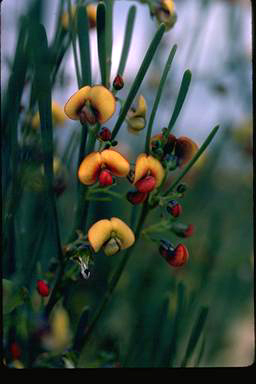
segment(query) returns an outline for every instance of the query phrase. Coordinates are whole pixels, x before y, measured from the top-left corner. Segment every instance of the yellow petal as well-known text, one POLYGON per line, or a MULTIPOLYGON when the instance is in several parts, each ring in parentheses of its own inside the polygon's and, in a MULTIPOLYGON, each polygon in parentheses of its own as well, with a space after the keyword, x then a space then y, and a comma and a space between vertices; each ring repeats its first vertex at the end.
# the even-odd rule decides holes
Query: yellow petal
POLYGON ((112 228, 112 224, 110 220, 104 219, 102 219, 92 225, 88 232, 88 239, 90 243, 91 246, 95 252, 98 252, 106 241, 111 238, 112 228))
POLYGON ((148 165, 148 159, 147 154, 143 153, 137 157, 135 165, 135 171, 133 184, 134 184, 148 173, 149 170, 148 165))
MULTIPOLYGON (((61 21, 61 23, 64 29, 67 29, 69 25, 69 13, 70 12, 66 11, 62 14, 61 21)), ((72 18, 74 18, 76 11, 76 6, 73 5, 71 8, 71 12, 72 18)))
POLYGON ((110 221, 112 225, 112 230, 117 236, 120 241, 121 245, 121 249, 125 249, 131 246, 135 241, 135 237, 133 232, 128 225, 118 218, 114 217, 113 216, 110 220, 110 221))
POLYGON ((173 11, 174 13, 175 7, 175 5, 173 0, 161 0, 161 5, 163 9, 167 11, 171 14, 173 11))
POLYGON ((108 89, 101 85, 97 85, 93 87, 92 87, 88 95, 88 99, 90 102, 96 113, 96 117, 98 122, 102 124, 103 123, 110 119, 113 114, 114 114, 116 107, 116 101, 114 96, 108 89))
POLYGON ((90 92, 91 88, 90 86, 85 86, 78 90, 75 94, 71 96, 67 102, 64 107, 64 111, 67 116, 71 119, 74 120, 78 120, 80 119, 79 114, 79 112, 84 105, 86 101, 90 92))
POLYGON ((190 161, 198 149, 198 146, 194 141, 187 137, 183 136, 181 136, 181 137, 177 139, 175 147, 175 153, 181 161, 180 165, 181 167, 190 161))
POLYGON ((143 117, 145 118, 147 110, 147 105, 146 101, 142 95, 140 95, 137 103, 137 107, 136 107, 135 111, 130 110, 128 114, 128 118, 131 117, 143 117))
POLYGON ((87 156, 85 157, 80 166, 78 172, 78 177, 81 183, 88 185, 94 184, 96 182, 98 174, 99 173, 102 162, 101 156, 99 152, 92 152, 87 156))
POLYGON ((129 131, 129 132, 133 133, 137 133, 136 134, 145 128, 146 123, 145 118, 141 117, 132 117, 134 118, 129 118, 127 121, 128 126, 127 127, 129 131))
POLYGON ((114 150, 110 149, 105 150, 101 152, 101 157, 102 161, 111 172, 114 176, 125 177, 129 173, 130 169, 130 165, 128 161, 118 152, 114 150))
POLYGON ((67 119, 67 117, 64 112, 62 106, 61 108, 60 104, 55 101, 52 101, 52 112, 53 122, 56 124, 60 124, 60 125, 64 124, 64 123, 67 119))
POLYGON ((164 169, 159 160, 158 160, 152 156, 148 156, 148 166, 150 170, 151 176, 152 174, 155 178, 156 182, 155 188, 157 188, 161 183, 164 177, 165 172, 164 169))
POLYGON ((93 4, 88 4, 86 7, 88 19, 89 21, 90 28, 94 28, 96 25, 97 6, 96 6, 93 4))

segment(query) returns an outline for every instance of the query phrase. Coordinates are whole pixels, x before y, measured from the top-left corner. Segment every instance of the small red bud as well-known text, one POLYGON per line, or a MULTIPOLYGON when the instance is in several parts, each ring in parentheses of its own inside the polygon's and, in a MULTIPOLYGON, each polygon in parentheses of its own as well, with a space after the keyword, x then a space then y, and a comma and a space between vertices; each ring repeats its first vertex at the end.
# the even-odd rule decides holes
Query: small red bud
POLYGON ((181 204, 178 203, 174 200, 172 200, 168 202, 167 209, 168 213, 169 213, 174 217, 178 217, 180 216, 182 212, 182 208, 181 204))
POLYGON ((139 192, 148 193, 152 191, 155 188, 156 182, 155 178, 152 176, 147 176, 137 181, 135 185, 139 192))
POLYGON ((187 228, 184 232, 184 237, 189 237, 193 235, 195 228, 194 230, 194 226, 193 224, 189 224, 187 228))
POLYGON ((189 254, 187 249, 183 244, 179 244, 174 250, 172 253, 171 257, 167 260, 170 265, 174 267, 180 267, 184 265, 187 261, 189 257, 189 254))
POLYGON ((137 191, 138 192, 129 192, 127 193, 127 197, 128 201, 134 205, 137 205, 145 201, 147 197, 148 194, 146 193, 141 192, 137 191))
POLYGON ((112 134, 110 130, 106 127, 102 127, 99 133, 99 138, 104 141, 109 141, 111 140, 112 134))
POLYGON ((19 345, 15 342, 13 342, 10 347, 11 355, 13 360, 18 360, 21 356, 21 349, 19 345))
POLYGON ((113 83, 113 87, 116 89, 114 90, 119 90, 123 88, 124 84, 123 78, 119 75, 117 75, 114 80, 113 83))
POLYGON ((47 297, 49 294, 50 290, 48 284, 46 283, 42 280, 38 280, 37 283, 37 290, 39 294, 43 297, 47 297))
POLYGON ((112 185, 113 183, 113 178, 109 170, 105 169, 101 171, 98 179, 100 184, 100 185, 105 186, 112 185))

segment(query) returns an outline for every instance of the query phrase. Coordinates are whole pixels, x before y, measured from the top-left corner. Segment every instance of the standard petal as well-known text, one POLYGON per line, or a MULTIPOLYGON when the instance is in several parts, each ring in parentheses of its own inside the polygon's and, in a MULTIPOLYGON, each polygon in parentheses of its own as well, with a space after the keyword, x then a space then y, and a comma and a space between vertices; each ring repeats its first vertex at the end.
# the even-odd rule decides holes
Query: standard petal
POLYGON ((110 239, 113 228, 111 221, 106 219, 102 219, 92 225, 88 232, 88 239, 90 243, 91 246, 95 252, 98 252, 106 241, 110 239))
POLYGON ((151 175, 155 177, 156 183, 155 187, 157 188, 161 183, 164 177, 165 173, 165 171, 159 160, 158 160, 152 156, 148 156, 148 167, 150 171, 151 175))
POLYGON ((118 218, 114 217, 113 216, 110 220, 110 221, 112 225, 112 232, 116 233, 115 234, 114 237, 117 236, 121 243, 121 249, 125 249, 131 246, 135 241, 135 236, 133 232, 128 225, 118 218))
POLYGON ((175 154, 180 160, 180 165, 181 167, 190 161, 198 149, 198 145, 192 140, 187 137, 183 136, 181 136, 181 137, 177 139, 175 149, 175 154))
POLYGON ((101 85, 97 85, 93 87, 92 87, 90 91, 88 96, 88 100, 89 100, 96 113, 96 117, 98 122, 102 124, 103 123, 110 119, 113 114, 114 114, 116 107, 116 101, 114 96, 108 89, 101 85))
POLYGON ((118 152, 114 150, 110 149, 106 149, 100 153, 102 161, 111 172, 114 176, 124 177, 127 176, 130 170, 130 165, 128 161, 118 152))
POLYGON ((53 120, 55 124, 60 124, 60 125, 64 124, 64 123, 67 119, 67 117, 64 112, 62 107, 56 101, 52 101, 52 112, 53 120))
POLYGON ((80 166, 78 172, 78 177, 81 183, 85 184, 86 185, 90 185, 95 183, 97 179, 97 177, 101 168, 102 162, 101 156, 99 152, 93 152, 89 154, 89 155, 85 157, 80 166))
POLYGON ((67 102, 64 107, 64 111, 67 116, 71 119, 74 120, 78 120, 80 119, 79 114, 79 112, 84 105, 86 101, 90 92, 91 88, 90 86, 85 86, 77 91, 74 95, 71 96, 67 102))
POLYGON ((149 171, 148 160, 147 154, 143 153, 137 157, 137 158, 135 166, 135 171, 133 183, 134 184, 143 177, 147 175, 148 171, 149 171))

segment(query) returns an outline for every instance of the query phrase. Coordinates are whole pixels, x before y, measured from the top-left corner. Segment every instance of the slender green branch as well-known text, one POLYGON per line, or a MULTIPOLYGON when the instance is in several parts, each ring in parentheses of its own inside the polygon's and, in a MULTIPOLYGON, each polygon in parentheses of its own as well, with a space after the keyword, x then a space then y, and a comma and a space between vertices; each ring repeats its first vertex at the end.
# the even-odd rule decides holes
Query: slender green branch
POLYGON ((168 134, 169 134, 175 123, 179 115, 183 105, 188 92, 189 87, 191 82, 192 74, 190 70, 186 70, 184 73, 179 91, 179 93, 176 102, 173 113, 170 120, 168 127, 168 134))
POLYGON ((72 15, 71 0, 68 0, 68 5, 69 23, 69 30, 70 32, 73 49, 74 60, 75 64, 76 74, 77 78, 78 88, 81 88, 82 84, 79 67, 78 60, 77 52, 76 47, 76 37, 75 26, 74 21, 72 15))
POLYGON ((145 152, 149 154, 150 140, 154 121, 157 110, 163 90, 171 65, 177 49, 177 45, 175 44, 172 48, 166 63, 160 82, 157 93, 152 110, 149 121, 147 132, 145 147, 145 152))
MULTIPOLYGON (((86 333, 82 336, 81 347, 82 348, 89 339, 92 334, 99 319, 107 304, 111 298, 114 290, 116 287, 120 279, 135 246, 129 248, 123 257, 114 274, 108 286, 107 290, 104 295, 103 299, 95 313, 93 318, 87 329, 86 333)), ((135 235, 136 241, 135 245, 137 244, 143 225, 149 211, 149 208, 147 202, 144 202, 139 220, 135 231, 135 235)))
POLYGON ((161 24, 154 37, 147 51, 139 70, 124 104, 115 126, 112 132, 112 138, 114 139, 118 132, 135 97, 138 90, 142 82, 152 60, 158 46, 162 38, 165 31, 165 27, 164 24, 161 24))
POLYGON ((136 8, 135 6, 131 6, 128 13, 124 38, 124 41, 121 56, 119 65, 117 73, 121 76, 123 76, 130 48, 131 41, 134 28, 134 25, 136 13, 136 8))

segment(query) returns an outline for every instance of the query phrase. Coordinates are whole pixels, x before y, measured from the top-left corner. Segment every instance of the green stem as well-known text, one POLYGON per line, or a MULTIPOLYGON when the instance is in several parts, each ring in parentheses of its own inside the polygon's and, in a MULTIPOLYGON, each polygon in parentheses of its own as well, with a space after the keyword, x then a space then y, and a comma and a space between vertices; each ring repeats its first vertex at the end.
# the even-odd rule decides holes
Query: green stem
MULTIPOLYGON (((94 330, 98 320, 99 319, 107 304, 110 300, 112 296, 113 292, 117 285, 121 277, 125 267, 130 257, 133 249, 134 251, 134 246, 128 249, 117 268, 110 282, 107 290, 104 295, 103 299, 95 313, 93 319, 88 327, 86 332, 82 338, 81 347, 87 342, 92 334, 93 330, 94 330)), ((139 220, 135 231, 135 235, 136 241, 135 245, 137 244, 144 222, 149 212, 149 208, 147 202, 144 202, 139 220)))
POLYGON ((174 57, 177 49, 177 45, 175 44, 172 49, 170 53, 163 72, 158 89, 157 93, 152 110, 149 121, 146 139, 145 148, 145 152, 149 155, 150 141, 153 125, 156 113, 160 100, 166 80, 174 57))
POLYGON ((79 68, 77 52, 76 47, 76 41, 75 28, 74 21, 72 15, 71 4, 71 0, 68 0, 68 4, 69 22, 69 27, 73 49, 74 58, 76 73, 77 78, 78 88, 81 88, 82 84, 79 68))

